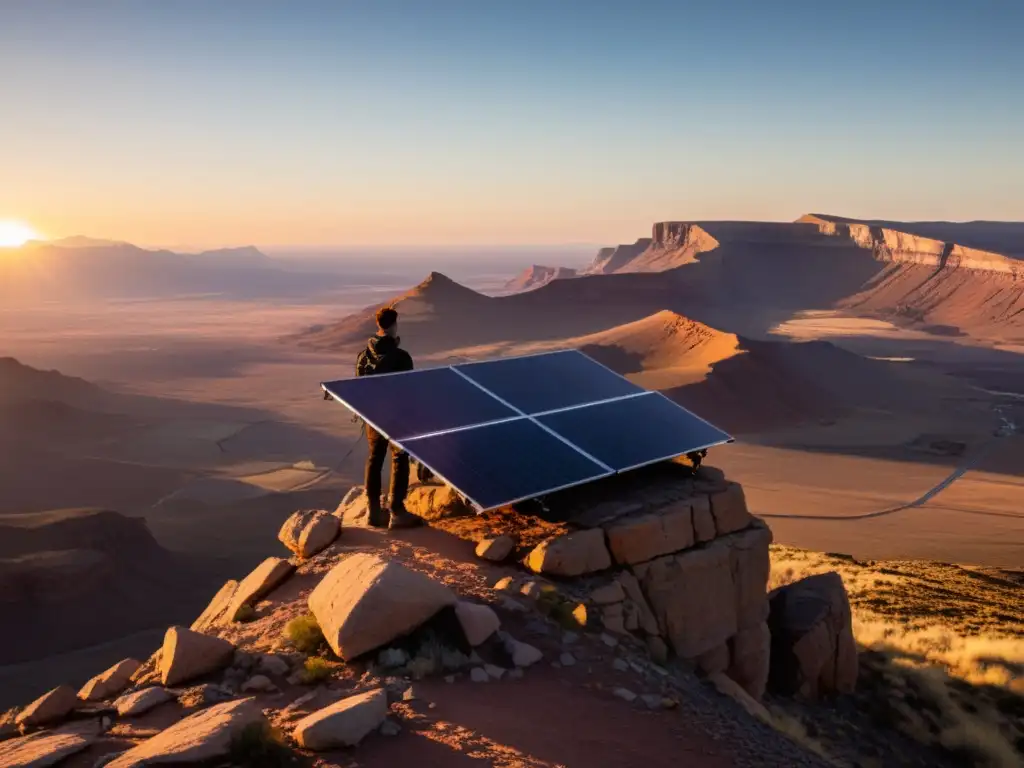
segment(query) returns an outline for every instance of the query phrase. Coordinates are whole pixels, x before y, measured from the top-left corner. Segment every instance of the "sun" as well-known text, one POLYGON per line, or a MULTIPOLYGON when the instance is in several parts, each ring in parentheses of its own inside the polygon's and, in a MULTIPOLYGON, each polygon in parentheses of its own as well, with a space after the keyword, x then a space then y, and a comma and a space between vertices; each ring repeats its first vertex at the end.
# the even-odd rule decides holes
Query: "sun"
POLYGON ((0 248, 16 248, 21 246, 30 240, 39 239, 39 235, 29 226, 21 222, 6 220, 0 220, 0 248))

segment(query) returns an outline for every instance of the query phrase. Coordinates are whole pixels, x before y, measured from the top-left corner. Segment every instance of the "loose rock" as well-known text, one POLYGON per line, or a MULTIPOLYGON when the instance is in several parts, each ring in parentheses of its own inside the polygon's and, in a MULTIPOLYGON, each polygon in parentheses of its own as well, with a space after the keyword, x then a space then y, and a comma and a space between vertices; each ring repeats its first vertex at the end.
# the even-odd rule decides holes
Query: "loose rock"
POLYGON ((300 720, 295 726, 294 737, 300 746, 317 751, 357 745, 364 737, 382 725, 388 713, 387 694, 382 688, 343 699, 300 720))
POLYGON ((630 703, 636 700, 637 694, 625 688, 619 687, 614 689, 613 694, 618 698, 630 703))
POLYGON ((0 766, 11 768, 42 768, 55 765, 70 756, 88 748, 98 738, 98 731, 94 724, 71 724, 60 729, 37 732, 20 738, 15 738, 0 742, 0 766))
POLYGON ((515 546, 514 541, 508 535, 501 535, 497 537, 480 541, 475 550, 476 556, 494 562, 500 562, 505 560, 512 552, 515 546))
POLYGON ((500 680, 505 675, 506 671, 504 668, 491 664, 485 664, 484 669, 488 676, 496 680, 500 680))
POLYGON ((600 638, 603 644, 610 648, 615 648, 618 644, 618 640, 612 636, 606 633, 601 633, 600 638))
POLYGON ((408 663, 410 659, 409 655, 405 650, 398 648, 387 648, 378 653, 378 664, 385 669, 392 669, 401 667, 408 663))
POLYGON ((125 659, 88 681, 78 693, 79 698, 86 701, 99 701, 107 699, 119 693, 127 687, 133 674, 141 667, 142 663, 134 659, 125 659))
POLYGON ((63 685, 49 691, 25 707, 14 719, 19 726, 35 727, 60 721, 69 715, 75 708, 79 702, 74 690, 68 686, 63 685))
POLYGON ((517 640, 506 633, 502 637, 506 650, 511 656, 516 667, 528 667, 537 662, 543 658, 543 653, 535 647, 526 643, 517 640))
POLYGON ((162 704, 173 699, 174 695, 163 687, 155 686, 123 695, 114 702, 114 706, 120 716, 129 717, 141 715, 162 704))
POLYGON ((242 684, 241 689, 244 692, 263 692, 275 690, 276 687, 270 679, 263 675, 255 675, 247 680, 242 684))
POLYGON ((612 565, 611 557, 605 544, 604 532, 599 529, 589 529, 570 533, 542 543, 531 552, 527 559, 527 565, 533 572, 566 576, 576 576, 608 569, 612 565))
POLYGON ((282 657, 268 654, 264 654, 260 658, 258 665, 258 669, 266 675, 283 676, 289 673, 290 667, 289 663, 282 657))
POLYGON ((225 614, 227 621, 237 621, 242 614, 245 606, 255 607, 256 603, 272 591, 292 574, 297 567, 288 561, 280 558, 271 557, 266 559, 249 574, 239 585, 232 597, 225 614))
POLYGON ((160 763, 195 763, 216 759, 228 754, 233 740, 246 728, 255 724, 266 725, 266 720, 254 699, 250 698, 220 704, 197 712, 126 752, 107 764, 108 768, 132 768, 160 763))
POLYGON ((390 719, 386 719, 380 726, 379 731, 383 736, 392 737, 399 735, 402 729, 398 723, 390 719))
POLYGON ((326 510, 303 510, 296 512, 286 520, 279 532, 278 539, 289 549, 301 558, 309 558, 329 546, 340 534, 340 520, 326 510))
POLYGON ((576 660, 574 656, 570 653, 564 651, 559 658, 560 664, 564 667, 570 667, 576 665, 576 660))
POLYGON ((163 685, 175 685, 215 671, 227 665, 233 657, 234 647, 231 643, 223 639, 195 632, 185 628, 176 626, 168 629, 165 636, 160 659, 160 672, 163 685))
POLYGON ((456 604, 455 611, 468 643, 474 647, 479 646, 500 628, 500 620, 497 614, 488 606, 478 604, 465 601, 460 601, 456 604))
POLYGON ((490 677, 484 669, 480 667, 475 667, 471 669, 470 676, 471 681, 477 683, 485 683, 490 681, 490 677))

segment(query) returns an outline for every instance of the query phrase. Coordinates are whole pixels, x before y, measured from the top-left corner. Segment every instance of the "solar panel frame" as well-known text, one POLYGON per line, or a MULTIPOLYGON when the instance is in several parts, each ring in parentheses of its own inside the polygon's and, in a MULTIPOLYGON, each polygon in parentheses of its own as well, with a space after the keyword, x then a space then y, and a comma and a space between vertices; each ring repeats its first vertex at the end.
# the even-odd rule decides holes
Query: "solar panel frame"
POLYGON ((481 512, 511 505, 621 473, 669 460, 693 451, 702 450, 732 441, 732 437, 711 423, 668 398, 664 393, 642 389, 628 394, 570 405, 534 413, 525 412, 461 371, 460 367, 504 360, 528 358, 570 352, 580 355, 606 371, 635 387, 626 377, 605 366, 580 350, 562 350, 547 351, 509 358, 496 358, 490 361, 476 361, 432 368, 373 375, 373 380, 381 377, 421 374, 427 371, 450 370, 480 390, 501 405, 515 413, 515 415, 407 436, 395 440, 361 412, 327 387, 335 381, 320 383, 323 391, 358 415, 371 427, 389 439, 392 443, 428 468, 439 479, 456 490, 481 512), (485 507, 467 494, 455 483, 416 453, 415 446, 411 451, 407 444, 448 434, 489 427, 520 420, 529 421, 602 469, 603 473, 564 485, 533 493, 485 507), (660 397, 723 435, 725 439, 619 469, 612 467, 539 420, 543 416, 631 399, 648 395, 660 397))

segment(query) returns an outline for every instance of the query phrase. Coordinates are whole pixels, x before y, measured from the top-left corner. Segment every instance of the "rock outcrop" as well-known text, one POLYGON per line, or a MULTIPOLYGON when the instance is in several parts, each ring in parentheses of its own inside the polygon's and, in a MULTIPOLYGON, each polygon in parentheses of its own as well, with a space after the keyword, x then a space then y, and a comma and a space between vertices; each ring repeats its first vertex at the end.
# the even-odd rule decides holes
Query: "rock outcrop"
POLYGON ((78 693, 78 697, 85 701, 99 701, 107 699, 119 693, 129 685, 131 678, 143 664, 135 659, 125 659, 88 681, 78 693))
POLYGON ((813 698, 827 694, 852 692, 855 688, 858 669, 858 654, 852 630, 852 618, 848 597, 840 575, 834 571, 808 577, 775 590, 771 595, 768 625, 770 629, 771 661, 769 687, 779 693, 813 698))
POLYGON ((229 753, 233 741, 248 727, 266 725, 266 719, 254 699, 249 698, 222 703, 198 712, 184 719, 107 763, 107 768, 134 768, 162 763, 179 765, 205 762, 223 757, 229 753))
POLYGON ((340 526, 338 518, 325 510, 302 510, 294 513, 285 521, 278 535, 279 540, 299 557, 308 558, 329 546, 340 534, 340 526))
POLYGON ((161 652, 159 667, 163 685, 175 685, 211 673, 228 665, 234 655, 234 646, 229 642, 220 638, 192 631, 183 627, 174 626, 167 630, 161 652))
POLYGON ((456 603, 456 595, 444 585, 377 554, 356 553, 343 558, 324 578, 309 596, 308 605, 317 620, 330 647, 342 659, 349 660, 380 647, 420 626, 443 609, 456 603))
POLYGON ((562 279, 570 279, 577 276, 576 270, 564 267, 555 267, 533 264, 503 286, 507 292, 519 292, 531 290, 541 287, 555 280, 562 279))
POLYGON ((316 751, 322 751, 335 748, 355 746, 370 733, 380 727, 387 715, 388 709, 387 692, 383 689, 378 689, 343 699, 302 719, 296 724, 293 736, 300 746, 316 751))

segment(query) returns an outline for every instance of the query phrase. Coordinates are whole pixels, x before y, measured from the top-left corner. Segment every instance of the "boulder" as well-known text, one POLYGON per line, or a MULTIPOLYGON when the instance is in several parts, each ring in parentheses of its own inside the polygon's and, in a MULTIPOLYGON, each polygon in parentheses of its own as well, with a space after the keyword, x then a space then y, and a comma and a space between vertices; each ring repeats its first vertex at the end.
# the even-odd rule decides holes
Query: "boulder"
POLYGON ((748 511, 742 486, 738 483, 730 482, 724 490, 709 494, 711 511, 717 536, 721 536, 741 530, 749 526, 755 520, 748 511))
POLYGON ((227 621, 236 621, 245 605, 254 607, 257 602, 269 593, 285 580, 296 570, 296 566, 288 561, 280 558, 270 557, 265 560, 250 573, 239 585, 231 599, 225 614, 227 621))
POLYGON ((293 735, 297 743, 304 748, 319 751, 357 745, 363 738, 381 726, 388 713, 387 692, 383 689, 377 689, 343 699, 304 718, 296 724, 293 735))
POLYGON ((760 700, 764 694, 769 672, 771 637, 767 623, 763 622, 754 628, 741 629, 730 641, 730 664, 727 672, 728 676, 734 680, 755 699, 760 700))
POLYGON ((168 629, 165 635, 160 661, 161 681, 163 685, 177 685, 185 681, 211 673, 227 665, 233 659, 234 647, 229 641, 176 626, 168 629))
POLYGON ((229 580, 221 587, 201 614, 192 624, 190 628, 198 632, 206 632, 217 626, 227 623, 226 614, 239 585, 237 580, 229 580))
POLYGON ((308 558, 329 546, 340 535, 340 523, 338 518, 325 510, 301 510, 294 513, 286 520, 279 532, 278 539, 290 550, 302 558, 308 558))
POLYGON ((361 552, 346 556, 329 572, 309 596, 308 604, 333 652, 343 659, 348 660, 385 645, 417 628, 443 609, 456 603, 456 596, 448 587, 381 555, 361 552))
POLYGON ((102 701, 120 693, 129 685, 131 677, 142 667, 142 663, 134 659, 125 659, 88 681, 77 694, 79 698, 86 701, 102 701))
POLYGON ((823 694, 852 692, 855 686, 858 668, 857 650, 852 631, 852 618, 847 594, 840 575, 834 571, 808 577, 775 590, 770 597, 770 613, 768 622, 771 640, 768 688, 782 694, 815 698, 823 694))
POLYGON ((698 494, 692 500, 692 512, 695 543, 706 542, 715 538, 716 534, 714 519, 712 515, 709 497, 703 494, 698 494))
POLYGON ((717 541, 702 549, 692 549, 678 554, 665 556, 635 567, 634 571, 666 637, 677 654, 682 658, 693 659, 723 644, 737 631, 736 596, 730 564, 729 547, 717 541))
POLYGON ((605 544, 604 532, 600 529, 589 529, 573 532, 541 543, 528 556, 527 565, 533 572, 563 576, 578 576, 607 569, 612 565, 611 557, 605 544))
POLYGON ((616 562, 625 565, 635 564, 692 547, 694 543, 694 531, 691 500, 685 500, 645 515, 617 520, 606 529, 609 547, 616 562))
POLYGON ((754 525, 741 532, 730 535, 721 540, 729 546, 733 578, 736 588, 736 601, 737 623, 739 628, 755 628, 764 622, 768 615, 767 586, 770 574, 770 546, 773 537, 769 528, 762 521, 756 521, 754 525))
POLYGON ((162 704, 175 698, 174 694, 161 686, 154 686, 145 689, 128 693, 115 700, 114 706, 120 716, 128 717, 141 715, 162 704))
POLYGON ((606 605, 614 603, 622 602, 626 596, 622 584, 617 581, 614 581, 592 590, 589 597, 591 602, 597 605, 606 605))
POLYGON ((513 551, 515 544, 511 537, 505 535, 501 535, 497 537, 481 540, 478 544, 475 550, 476 556, 489 561, 500 562, 505 560, 513 551))
POLYGON ((98 729, 94 723, 79 723, 54 730, 43 731, 22 737, 0 742, 0 766, 7 768, 43 768, 56 765, 68 757, 88 748, 98 737, 98 729))
POLYGON ((162 655, 162 648, 158 648, 140 667, 130 678, 130 682, 133 687, 137 688, 155 683, 159 680, 160 676, 159 668, 162 655))
POLYGON ((625 571, 617 575, 616 579, 622 587, 626 596, 636 606, 639 628, 649 635, 658 635, 660 631, 657 620, 652 611, 635 576, 631 573, 625 571))
POLYGON ((70 686, 63 685, 47 692, 24 708, 14 719, 19 726, 36 727, 60 721, 67 717, 79 704, 79 700, 74 690, 70 686))
POLYGON ((459 494, 448 485, 436 483, 423 483, 414 485, 409 489, 405 502, 406 509, 410 512, 425 520, 433 520, 473 513, 472 509, 463 502, 459 494))
POLYGON ((500 628, 500 619, 493 609, 488 606, 459 600, 455 608, 456 614, 468 642, 473 647, 479 646, 500 628))
POLYGON ((646 638, 646 643, 650 657, 656 664, 665 664, 668 660, 668 647, 662 638, 658 636, 652 635, 646 638))
POLYGON ((267 721, 253 698, 248 698, 218 704, 193 714, 115 758, 105 768, 133 768, 163 763, 178 765, 204 762, 222 758, 229 753, 233 741, 247 728, 254 725, 267 727, 267 721))

